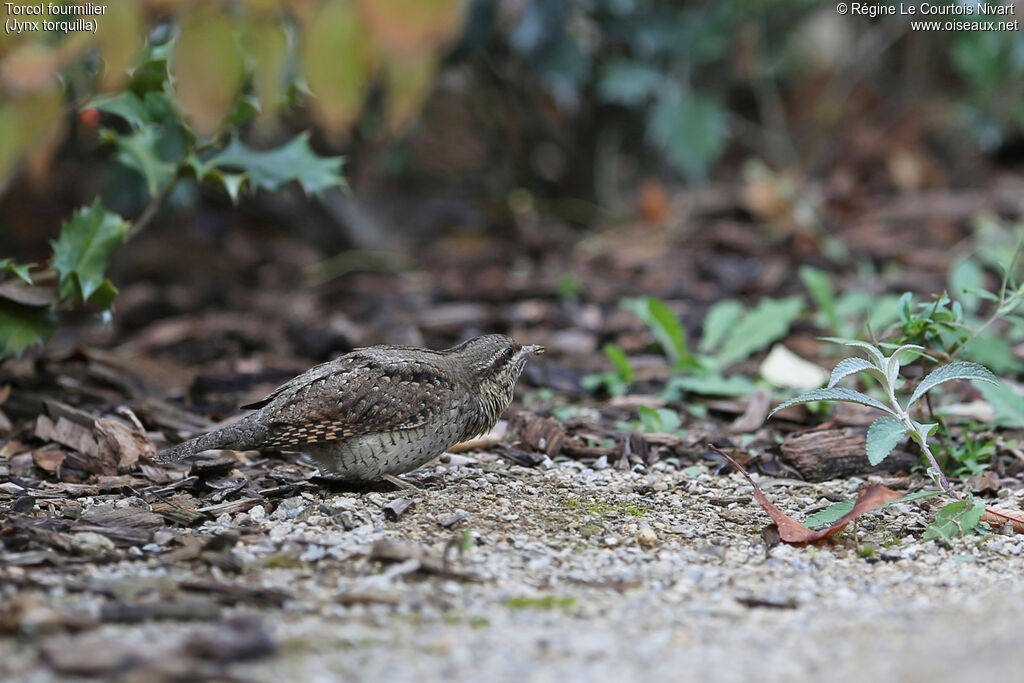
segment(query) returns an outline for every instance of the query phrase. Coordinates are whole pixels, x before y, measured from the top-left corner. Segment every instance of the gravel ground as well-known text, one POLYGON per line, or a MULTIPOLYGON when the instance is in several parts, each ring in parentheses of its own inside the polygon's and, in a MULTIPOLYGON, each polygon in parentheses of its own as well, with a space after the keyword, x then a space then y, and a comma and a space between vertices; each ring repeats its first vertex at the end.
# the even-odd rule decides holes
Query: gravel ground
MULTIPOLYGON (((681 471, 662 463, 645 473, 590 469, 569 461, 531 470, 483 456, 478 463, 441 465, 412 477, 426 483, 424 490, 353 493, 312 492, 216 520, 190 533, 243 532, 229 553, 245 569, 237 576, 216 567, 161 562, 159 551, 145 549, 115 564, 82 564, 78 577, 93 589, 70 592, 60 569, 7 567, 7 576, 26 580, 0 588, 0 596, 36 596, 41 604, 94 613, 114 594, 149 592, 197 576, 288 593, 280 607, 262 607, 244 599, 220 616, 257 615, 277 650, 270 656, 222 663, 178 657, 183 642, 216 641, 212 625, 165 620, 132 625, 106 624, 80 632, 0 639, 0 672, 5 680, 65 680, 51 654, 121 658, 123 675, 111 664, 104 674, 129 681, 180 677, 255 680, 367 680, 610 681, 622 679, 742 681, 861 680, 941 681, 986 676, 1017 680, 1024 664, 1016 636, 1024 629, 1020 567, 1024 541, 1012 535, 970 536, 944 544, 919 540, 937 502, 929 498, 871 513, 829 545, 766 548, 759 533, 769 519, 750 498, 751 488, 739 475, 719 476, 700 466, 681 471), (387 516, 385 506, 401 498, 415 502, 399 519, 387 516), (133 653, 134 666, 123 666, 124 652, 133 653)), ((767 494, 785 511, 798 519, 829 504, 826 495, 852 497, 864 480, 854 479, 817 484, 761 478, 767 494)), ((1003 490, 1000 504, 1018 508, 1020 491, 1003 490)))

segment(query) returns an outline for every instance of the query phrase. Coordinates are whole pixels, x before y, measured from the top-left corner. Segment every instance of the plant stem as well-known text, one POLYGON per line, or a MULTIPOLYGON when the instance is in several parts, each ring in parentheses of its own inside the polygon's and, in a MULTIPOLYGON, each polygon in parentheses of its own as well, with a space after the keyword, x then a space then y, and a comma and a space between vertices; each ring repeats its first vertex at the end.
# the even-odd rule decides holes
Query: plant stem
POLYGON ((949 355, 951 359, 955 358, 959 353, 991 325, 1006 313, 1008 308, 1021 294, 1021 289, 1017 289, 1007 297, 1007 289, 1010 282, 1010 275, 1024 247, 1024 231, 1022 231, 1014 250, 1012 257, 1004 272, 999 291, 999 300, 995 310, 992 314, 981 326, 974 330, 972 335, 949 355))
POLYGON ((151 221, 160 207, 176 186, 180 178, 176 175, 155 195, 151 199, 129 230, 125 239, 129 239, 140 233, 151 221))
POLYGON ((914 435, 914 440, 918 442, 920 448, 930 464, 937 474, 939 485, 947 495, 955 500, 960 500, 960 496, 954 489, 928 446, 926 437, 919 435, 917 430, 907 411, 900 405, 895 396, 894 388, 886 382, 886 389, 891 406, 895 412, 897 417, 910 434, 914 435))

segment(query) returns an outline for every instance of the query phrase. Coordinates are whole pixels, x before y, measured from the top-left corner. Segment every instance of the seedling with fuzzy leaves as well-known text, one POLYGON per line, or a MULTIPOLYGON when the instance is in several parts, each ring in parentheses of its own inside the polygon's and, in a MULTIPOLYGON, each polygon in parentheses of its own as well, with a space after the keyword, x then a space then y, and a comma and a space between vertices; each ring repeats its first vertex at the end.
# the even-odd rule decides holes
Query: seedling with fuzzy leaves
POLYGON ((899 375, 901 365, 898 357, 904 352, 925 350, 921 346, 909 344, 901 345, 887 357, 877 346, 861 341, 827 338, 826 340, 864 349, 868 358, 852 357, 840 361, 833 370, 827 387, 811 391, 781 404, 772 411, 769 416, 789 406, 821 401, 846 401, 875 408, 886 414, 874 421, 868 430, 866 448, 867 457, 873 466, 886 458, 904 437, 908 436, 918 444, 930 465, 928 472, 945 492, 954 498, 958 498, 930 449, 927 440, 938 425, 934 423, 922 423, 910 418, 911 407, 929 391, 940 384, 953 380, 967 380, 1000 383, 995 375, 982 365, 971 362, 955 362, 940 367, 923 378, 904 405, 897 400, 896 393, 901 381, 899 375), (882 386, 887 398, 886 404, 861 392, 837 386, 838 382, 846 377, 863 372, 868 374, 882 386))

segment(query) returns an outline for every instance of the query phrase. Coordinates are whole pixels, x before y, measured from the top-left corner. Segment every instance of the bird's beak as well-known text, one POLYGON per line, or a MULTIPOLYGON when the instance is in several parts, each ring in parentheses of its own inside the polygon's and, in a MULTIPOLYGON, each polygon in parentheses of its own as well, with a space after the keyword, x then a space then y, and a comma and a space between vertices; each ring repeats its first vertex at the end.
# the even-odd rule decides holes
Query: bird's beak
POLYGON ((522 347, 522 353, 525 355, 543 355, 545 351, 544 346, 534 345, 530 345, 522 347))

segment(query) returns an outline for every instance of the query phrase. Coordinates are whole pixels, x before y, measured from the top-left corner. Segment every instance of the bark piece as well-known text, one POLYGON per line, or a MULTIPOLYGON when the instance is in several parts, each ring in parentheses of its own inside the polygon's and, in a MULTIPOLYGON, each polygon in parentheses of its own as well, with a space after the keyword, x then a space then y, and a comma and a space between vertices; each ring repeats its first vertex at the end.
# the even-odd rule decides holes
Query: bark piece
POLYGON ((818 482, 860 474, 883 471, 890 472, 908 471, 920 463, 919 457, 898 449, 876 466, 871 466, 866 455, 866 429, 846 428, 813 431, 792 436, 781 444, 782 461, 797 470, 806 481, 818 482))
POLYGON ((515 414, 510 422, 510 428, 518 437, 519 441, 529 448, 542 452, 552 458, 560 454, 566 441, 566 434, 560 423, 550 418, 545 418, 529 412, 522 411, 515 414))

